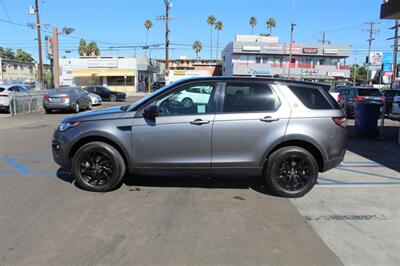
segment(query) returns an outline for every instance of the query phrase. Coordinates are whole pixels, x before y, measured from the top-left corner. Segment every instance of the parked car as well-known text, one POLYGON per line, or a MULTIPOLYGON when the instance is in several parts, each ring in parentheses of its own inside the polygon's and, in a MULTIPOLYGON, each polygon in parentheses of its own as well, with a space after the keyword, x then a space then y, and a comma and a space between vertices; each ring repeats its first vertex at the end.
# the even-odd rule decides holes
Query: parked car
POLYGON ((86 91, 99 95, 102 99, 104 101, 109 101, 113 102, 118 101, 125 101, 126 99, 126 94, 122 92, 113 91, 108 88, 104 86, 89 86, 85 88, 86 91))
POLYGON ((383 93, 383 94, 385 98, 385 107, 386 105, 385 111, 385 115, 386 113, 388 116, 392 109, 392 105, 394 97, 396 94, 400 93, 400 90, 385 90, 383 93))
POLYGON ((400 121, 400 91, 394 96, 393 101, 391 112, 390 111, 389 117, 394 120, 400 121))
POLYGON ((165 86, 166 85, 165 81, 155 81, 152 85, 153 91, 155 91, 165 86))
POLYGON ((288 80, 257 78, 209 77, 177 81, 149 95, 134 104, 121 107, 110 108, 65 118, 56 129, 52 143, 53 156, 56 162, 67 169, 71 169, 77 183, 83 188, 94 191, 109 191, 115 189, 120 184, 125 173, 152 176, 225 176, 244 175, 263 176, 271 190, 278 195, 288 197, 299 197, 311 190, 317 180, 318 172, 324 172, 336 166, 344 159, 346 141, 346 124, 345 113, 336 101, 317 83, 288 80), (193 99, 193 105, 187 106, 182 102, 185 97, 192 97, 191 88, 202 88, 204 92, 208 92, 208 101, 198 103, 193 99))
POLYGON ((60 88, 52 89, 44 96, 43 101, 43 107, 46 113, 50 113, 54 110, 69 110, 78 113, 82 110, 86 109, 91 111, 92 105, 91 98, 82 89, 75 87, 70 87, 66 88, 60 88))
POLYGON ((24 95, 28 96, 29 94, 22 86, 11 84, 3 84, 5 85, 0 85, 0 110, 6 111, 9 112, 10 110, 10 106, 12 109, 13 102, 10 102, 11 98, 10 95, 13 94, 21 96, 25 96, 24 95))
POLYGON ((347 116, 351 117, 354 116, 355 106, 356 102, 362 102, 375 103, 379 104, 383 106, 384 98, 382 94, 379 89, 364 87, 356 87, 350 86, 348 87, 343 87, 338 90, 339 94, 339 100, 338 98, 339 103, 343 109, 347 111, 347 116))
POLYGON ((100 105, 102 104, 102 100, 100 96, 96 94, 87 92, 86 90, 82 90, 90 97, 92 105, 93 106, 100 105))
POLYGON ((184 107, 190 107, 194 105, 192 104, 201 105, 205 105, 208 103, 210 96, 211 89, 208 85, 204 87, 192 87, 185 90, 180 93, 175 95, 171 97, 171 100, 177 101, 182 103, 184 107))

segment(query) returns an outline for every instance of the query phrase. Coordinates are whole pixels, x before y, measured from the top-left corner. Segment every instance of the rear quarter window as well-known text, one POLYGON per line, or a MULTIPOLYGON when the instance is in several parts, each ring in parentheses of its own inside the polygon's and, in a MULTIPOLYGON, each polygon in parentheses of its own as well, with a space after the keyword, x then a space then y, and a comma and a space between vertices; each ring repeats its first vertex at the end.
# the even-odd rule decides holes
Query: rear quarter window
POLYGON ((333 97, 328 93, 321 89, 316 88, 312 87, 303 86, 289 85, 288 87, 307 108, 315 110, 325 110, 340 109, 339 105, 333 97))

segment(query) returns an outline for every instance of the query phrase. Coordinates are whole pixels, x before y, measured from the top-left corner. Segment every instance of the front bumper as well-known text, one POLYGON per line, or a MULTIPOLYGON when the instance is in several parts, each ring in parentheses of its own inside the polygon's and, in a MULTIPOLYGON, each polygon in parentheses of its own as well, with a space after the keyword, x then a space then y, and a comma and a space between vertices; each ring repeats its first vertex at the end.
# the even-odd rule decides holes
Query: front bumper
POLYGON ((52 144, 52 153, 54 161, 61 166, 67 169, 71 168, 71 164, 69 156, 69 146, 67 141, 64 136, 61 135, 59 131, 56 130, 53 135, 52 144))

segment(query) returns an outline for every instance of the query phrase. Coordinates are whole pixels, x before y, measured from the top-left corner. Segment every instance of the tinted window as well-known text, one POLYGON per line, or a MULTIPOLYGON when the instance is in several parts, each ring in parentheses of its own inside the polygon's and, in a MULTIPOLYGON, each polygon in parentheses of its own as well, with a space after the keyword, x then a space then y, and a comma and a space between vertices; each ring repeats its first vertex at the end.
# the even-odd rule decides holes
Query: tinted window
POLYGON ((269 86, 265 84, 257 83, 251 84, 227 83, 225 93, 223 112, 267 112, 275 111, 279 105, 279 101, 277 97, 273 92, 269 86))
POLYGON ((358 95, 361 96, 382 96, 379 90, 377 89, 358 89, 358 95))
POLYGON ((94 92, 94 88, 92 87, 88 87, 84 89, 87 91, 93 93, 94 92))
POLYGON ((6 89, 0 87, 0 92, 2 92, 6 89))
POLYGON ((324 96, 323 91, 316 88, 301 86, 290 85, 289 87, 291 90, 300 100, 307 108, 312 109, 320 110, 327 109, 337 109, 332 106, 327 98, 329 98, 324 96))
POLYGON ((187 85, 180 88, 164 96, 157 100, 155 104, 159 107, 161 112, 159 116, 173 116, 182 115, 201 114, 210 113, 212 101, 211 100, 215 87, 215 83, 201 83, 203 84, 196 83, 196 85, 187 85), (199 92, 197 93, 190 92, 194 90, 199 92))

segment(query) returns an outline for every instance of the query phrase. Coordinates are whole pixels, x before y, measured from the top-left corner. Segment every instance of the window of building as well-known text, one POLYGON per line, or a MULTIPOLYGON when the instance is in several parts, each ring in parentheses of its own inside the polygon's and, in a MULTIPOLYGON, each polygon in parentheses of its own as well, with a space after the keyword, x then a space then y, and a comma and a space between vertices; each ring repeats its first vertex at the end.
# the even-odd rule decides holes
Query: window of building
POLYGON ((134 78, 134 76, 128 76, 127 75, 126 80, 124 76, 114 76, 110 77, 107 77, 107 84, 110 86, 124 86, 126 85, 131 86, 135 85, 134 78))
POLYGON ((256 58, 256 63, 260 63, 259 64, 261 63, 261 58, 262 57, 258 56, 256 58))
POLYGON ((265 84, 259 83, 250 84, 228 83, 226 87, 223 111, 228 113, 237 112, 273 112, 279 107, 280 103, 277 97, 269 86, 265 84))

